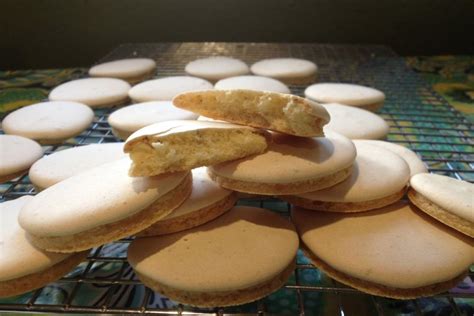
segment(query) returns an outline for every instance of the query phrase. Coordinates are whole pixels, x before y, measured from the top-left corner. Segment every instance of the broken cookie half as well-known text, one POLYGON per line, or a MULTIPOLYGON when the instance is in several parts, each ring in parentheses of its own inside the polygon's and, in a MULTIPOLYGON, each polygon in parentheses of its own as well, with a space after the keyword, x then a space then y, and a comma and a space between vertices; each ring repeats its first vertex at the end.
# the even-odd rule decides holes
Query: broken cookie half
POLYGON ((329 114, 324 107, 317 103, 294 95, 260 91, 246 90, 205 90, 182 93, 173 98, 173 104, 177 107, 188 110, 213 119, 226 121, 239 124, 268 129, 297 136, 310 137, 323 136, 323 126, 329 122, 330 118, 329 114))
POLYGON ((157 123, 141 129, 131 135, 127 140, 124 147, 124 151, 129 154, 133 162, 129 172, 130 176, 151 176, 169 172, 188 170, 198 167, 211 165, 264 152, 267 147, 267 139, 268 135, 266 131, 250 127, 218 122, 176 120, 157 123))

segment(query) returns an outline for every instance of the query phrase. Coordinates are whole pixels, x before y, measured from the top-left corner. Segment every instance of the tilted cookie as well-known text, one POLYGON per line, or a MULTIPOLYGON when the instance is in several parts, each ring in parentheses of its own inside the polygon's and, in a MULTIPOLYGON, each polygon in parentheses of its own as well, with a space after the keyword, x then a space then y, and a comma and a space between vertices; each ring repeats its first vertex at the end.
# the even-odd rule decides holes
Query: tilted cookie
POLYGON ((262 153, 267 147, 266 135, 265 131, 249 127, 220 122, 213 122, 177 120, 157 123, 139 130, 131 135, 127 140, 124 147, 124 152, 129 153, 133 163, 130 170, 130 176, 148 176, 177 171, 190 170, 197 167, 211 165, 252 155, 262 153))
POLYGON ((0 152, 1 156, 0 163, 0 183, 2 183, 18 177, 24 174, 36 160, 40 159, 43 154, 43 149, 38 143, 30 139, 21 136, 13 135, 0 135, 0 152))
POLYGON ((474 238, 474 184, 460 180, 441 175, 422 173, 412 177, 410 181, 411 188, 408 194, 410 201, 426 213, 443 223, 473 238, 474 238))
POLYGON ((105 164, 71 177, 46 189, 38 194, 22 208, 19 218, 19 223, 28 234, 32 243, 39 248, 56 252, 75 252, 94 247, 135 234, 151 225, 158 220, 167 215, 181 204, 191 194, 192 180, 191 172, 183 172, 151 177, 134 178, 127 176, 131 161, 127 158, 119 160, 105 164))
POLYGON ((324 107, 312 101, 293 95, 241 89, 243 90, 212 90, 188 92, 180 94, 173 99, 173 105, 191 111, 210 118, 250 126, 268 129, 297 136, 312 137, 323 135, 323 126, 329 122, 329 114, 324 107))
POLYGON ((60 278, 71 270, 83 260, 86 258, 88 251, 69 254, 54 253, 41 250, 31 244, 25 232, 18 224, 18 215, 21 209, 25 204, 34 198, 31 196, 26 196, 13 200, 0 203, 0 297, 8 297, 24 293, 41 287, 60 278))

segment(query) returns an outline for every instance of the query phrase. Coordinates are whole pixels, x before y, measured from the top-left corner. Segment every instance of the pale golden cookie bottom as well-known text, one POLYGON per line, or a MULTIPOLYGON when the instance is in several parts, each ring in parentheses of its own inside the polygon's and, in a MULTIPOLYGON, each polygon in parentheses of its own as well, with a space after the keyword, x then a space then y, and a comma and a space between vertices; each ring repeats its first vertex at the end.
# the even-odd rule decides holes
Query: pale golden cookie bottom
POLYGON ((379 296, 398 299, 412 299, 420 297, 429 296, 444 292, 454 287, 465 278, 467 272, 447 281, 420 287, 407 289, 390 287, 368 281, 362 280, 358 278, 350 276, 335 269, 316 256, 302 243, 301 248, 306 256, 310 259, 314 266, 326 273, 332 278, 342 283, 369 294, 379 296))
POLYGON ((42 287, 49 283, 54 282, 69 272, 87 257, 88 251, 78 253, 74 254, 62 261, 45 270, 10 280, 4 281, 0 281, 0 297, 9 297, 25 293, 42 287))
POLYGON ((240 192, 246 193, 266 195, 288 195, 304 193, 320 190, 329 187, 333 186, 349 177, 352 171, 352 165, 346 168, 329 175, 321 177, 316 179, 312 179, 290 183, 265 183, 251 182, 236 180, 217 175, 210 169, 208 169, 208 173, 212 180, 216 182, 223 187, 229 189, 240 192))
POLYGON ((117 129, 112 127, 111 130, 114 136, 122 140, 126 140, 133 132, 130 132, 125 130, 117 129))
POLYGON ((199 210, 173 218, 160 220, 155 223, 137 235, 139 237, 157 236, 167 234, 178 232, 192 228, 206 223, 218 217, 233 207, 238 199, 237 192, 233 192, 227 197, 199 210))
POLYGON ((410 188, 408 195, 409 200, 415 205, 422 211, 446 225, 474 239, 474 224, 465 219, 458 216, 447 211, 438 205, 434 203, 425 197, 421 194, 410 188))
POLYGON ((80 251, 99 246, 109 242, 133 235, 147 228, 160 219, 168 215, 188 198, 191 193, 192 187, 192 177, 190 172, 177 187, 160 198, 145 209, 137 213, 119 221, 100 226, 74 235, 66 236, 40 237, 42 236, 29 235, 32 243, 36 246, 42 249, 53 252, 67 253, 80 251))
POLYGON ((9 181, 17 178, 27 173, 28 171, 28 169, 23 170, 19 171, 18 171, 14 173, 1 176, 0 177, 0 183, 8 182, 9 181))
POLYGON ((378 103, 369 104, 365 105, 357 106, 356 107, 367 110, 372 112, 376 112, 378 110, 383 106, 384 102, 380 102, 378 103))
POLYGON ((317 73, 315 73, 308 76, 300 77, 271 77, 278 80, 286 84, 293 85, 304 85, 311 84, 317 81, 318 76, 317 73))
POLYGON ((161 284, 137 272, 139 279, 148 287, 158 292, 171 299, 184 304, 200 307, 222 307, 239 305, 255 301, 268 295, 282 287, 293 272, 296 266, 296 260, 293 260, 291 264, 278 275, 272 279, 263 283, 247 288, 233 291, 211 292, 194 292, 178 290, 161 284))
POLYGON ((302 207, 306 209, 313 210, 331 212, 342 212, 346 213, 361 212, 367 211, 383 207, 394 203, 402 198, 406 191, 406 187, 400 191, 394 194, 378 199, 360 202, 331 202, 311 200, 296 196, 280 196, 280 198, 294 205, 302 207))

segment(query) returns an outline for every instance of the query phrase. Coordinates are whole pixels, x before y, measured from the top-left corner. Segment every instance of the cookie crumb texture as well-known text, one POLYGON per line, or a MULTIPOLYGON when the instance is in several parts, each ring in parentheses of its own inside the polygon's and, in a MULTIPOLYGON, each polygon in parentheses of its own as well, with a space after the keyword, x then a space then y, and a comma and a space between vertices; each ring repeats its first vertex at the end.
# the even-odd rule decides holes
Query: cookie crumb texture
POLYGON ((147 138, 140 142, 134 145, 130 152, 130 156, 133 161, 130 171, 130 176, 143 176, 156 175, 168 172, 172 172, 192 169, 197 167, 211 165, 252 155, 262 153, 267 147, 266 137, 258 133, 251 129, 207 129, 205 130, 198 130, 166 136, 159 137, 153 140, 153 137, 147 138))
POLYGON ((276 93, 247 90, 219 90, 221 91, 208 90, 184 93, 174 98, 173 103, 175 106, 192 111, 211 118, 256 127, 265 128, 293 135, 306 137, 323 136, 322 127, 329 122, 329 114, 323 107, 316 103, 297 96, 276 93))

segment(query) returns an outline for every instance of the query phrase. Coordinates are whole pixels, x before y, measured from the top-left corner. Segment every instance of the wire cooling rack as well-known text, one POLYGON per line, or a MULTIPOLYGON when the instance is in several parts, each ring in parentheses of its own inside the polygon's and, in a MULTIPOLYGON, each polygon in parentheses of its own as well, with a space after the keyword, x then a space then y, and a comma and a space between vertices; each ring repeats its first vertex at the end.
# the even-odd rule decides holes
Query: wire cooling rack
MULTIPOLYGON (((41 289, 14 298, 0 299, 0 311, 80 313, 150 314, 167 315, 199 315, 204 314, 227 315, 457 315, 474 315, 474 272, 472 268, 464 282, 448 292, 433 297, 404 301, 393 300, 368 295, 343 285, 331 279, 312 266, 302 253, 298 253, 297 268, 285 287, 265 298, 253 303, 231 308, 198 309, 178 304, 144 287, 136 277, 126 260, 126 250, 130 239, 125 239, 93 249, 88 258, 64 278, 41 289)), ((349 82, 372 86, 385 92, 387 97, 384 107, 378 112, 390 125, 389 141, 399 143, 412 149, 421 157, 431 172, 443 174, 474 183, 474 129, 470 122, 427 86, 419 76, 407 68, 403 60, 386 47, 305 44, 219 43, 168 43, 164 44, 124 44, 100 61, 136 56, 154 58, 158 65, 157 77, 182 75, 186 63, 197 58, 215 55, 225 55, 239 58, 250 64, 263 58, 292 56, 312 60, 319 64, 319 81, 349 82)), ((96 117, 92 125, 79 136, 59 146, 44 146, 45 154, 71 147, 94 143, 117 142, 107 123, 107 117, 114 109, 96 110, 96 117)), ((16 180, 0 185, 0 200, 5 201, 35 192, 26 174, 16 180)), ((289 205, 276 199, 240 200, 239 204, 261 206, 288 216, 289 205)), ((293 94, 302 95, 306 86, 291 86, 293 94)))

